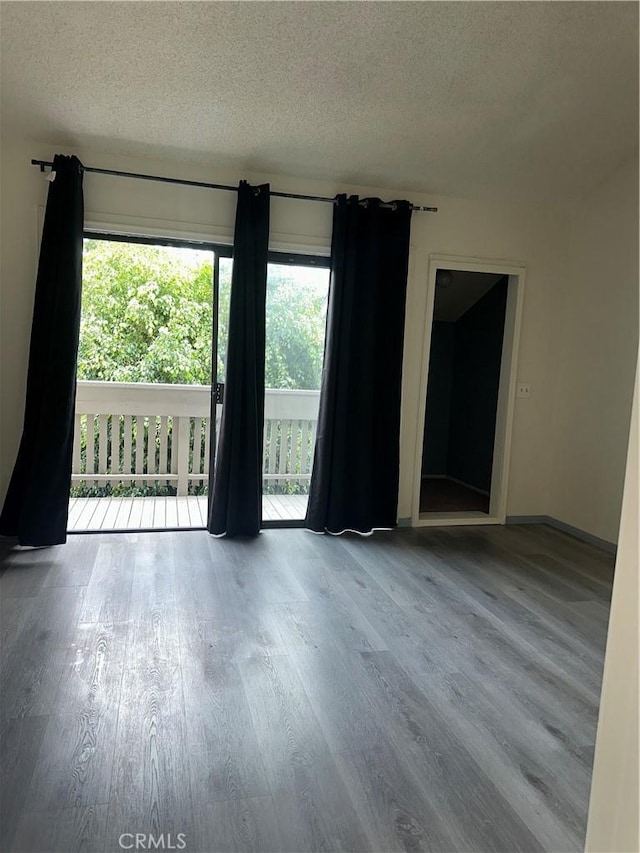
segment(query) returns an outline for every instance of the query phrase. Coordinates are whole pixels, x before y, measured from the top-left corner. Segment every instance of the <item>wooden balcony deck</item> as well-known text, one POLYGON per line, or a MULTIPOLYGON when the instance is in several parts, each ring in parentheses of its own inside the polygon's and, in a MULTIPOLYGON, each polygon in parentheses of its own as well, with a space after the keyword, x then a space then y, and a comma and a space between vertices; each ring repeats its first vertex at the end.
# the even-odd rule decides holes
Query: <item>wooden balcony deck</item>
MULTIPOLYGON (((183 528, 206 527, 207 498, 190 496, 119 498, 114 497, 96 498, 70 498, 68 532, 183 528)), ((306 513, 308 495, 264 495, 263 500, 263 521, 302 520, 306 513)))

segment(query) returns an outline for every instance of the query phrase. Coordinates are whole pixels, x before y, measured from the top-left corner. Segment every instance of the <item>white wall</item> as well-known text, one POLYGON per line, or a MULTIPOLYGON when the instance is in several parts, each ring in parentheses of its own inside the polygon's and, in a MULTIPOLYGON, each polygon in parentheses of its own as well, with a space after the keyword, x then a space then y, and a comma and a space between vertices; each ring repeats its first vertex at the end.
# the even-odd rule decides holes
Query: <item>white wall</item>
MULTIPOLYGON (((439 206, 438 214, 415 214, 413 220, 405 344, 401 446, 400 517, 410 517, 417 414, 424 401, 419 391, 429 252, 517 262, 528 268, 519 363, 519 379, 531 383, 532 399, 516 400, 507 512, 511 515, 553 514, 550 508, 562 505, 551 500, 552 439, 558 435, 550 431, 558 377, 554 339, 558 329, 553 322, 568 278, 566 218, 561 209, 542 208, 427 196, 400 190, 393 191, 255 174, 230 174, 176 160, 163 162, 103 155, 97 150, 76 152, 86 164, 235 184, 242 177, 256 182, 270 179, 274 189, 332 196, 337 190, 379 195, 387 199, 408 197, 412 202, 439 206)), ((38 170, 28 164, 31 157, 50 159, 56 149, 49 146, 5 142, 2 147, 2 238, 1 275, 2 300, 1 381, 2 385, 0 499, 4 496, 20 436, 37 252, 36 209, 45 202, 47 185, 38 170)), ((197 232, 231 238, 236 198, 230 193, 142 182, 106 176, 85 175, 85 206, 88 219, 129 222, 157 233, 197 232)), ((271 230, 274 247, 292 248, 298 241, 308 248, 329 249, 332 207, 317 203, 276 199, 272 201, 271 230)), ((562 514, 562 518, 599 535, 612 536, 612 525, 593 524, 590 516, 562 514)), ((626 313, 627 290, 621 289, 603 308, 615 315, 626 313)), ((628 427, 628 407, 619 418, 618 431, 626 448, 625 419, 628 427)), ((628 347, 621 346, 615 363, 626 361, 628 347)), ((571 411, 566 416, 566 424, 572 426, 576 419, 571 411)), ((608 499, 619 509, 619 494, 608 499)), ((620 378, 620 394, 624 397, 624 378, 620 378)), ((612 519, 616 512, 602 507, 612 519)), ((628 323, 622 333, 629 335, 628 323)))
POLYGON ((586 843, 587 853, 636 853, 640 848, 639 729, 639 639, 640 635, 639 612, 639 574, 640 544, 638 528, 640 513, 639 481, 640 469, 639 441, 640 369, 639 363, 636 385, 633 417, 626 473, 619 546, 617 556, 594 762, 586 843))
POLYGON ((617 541, 629 429, 638 335, 638 162, 636 157, 619 169, 603 184, 576 205, 569 221, 568 274, 559 291, 559 307, 554 326, 554 359, 557 375, 554 397, 551 443, 553 453, 550 471, 548 514, 608 541, 617 541))

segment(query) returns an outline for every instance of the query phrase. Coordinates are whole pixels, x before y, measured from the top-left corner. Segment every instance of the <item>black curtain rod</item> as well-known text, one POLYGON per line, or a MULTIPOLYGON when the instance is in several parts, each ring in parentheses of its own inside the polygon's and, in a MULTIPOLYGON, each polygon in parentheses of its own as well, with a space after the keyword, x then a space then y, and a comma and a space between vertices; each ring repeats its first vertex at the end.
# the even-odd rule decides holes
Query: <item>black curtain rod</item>
MULTIPOLYGON (((160 176, 83 166, 85 172, 123 177, 182 185, 229 191, 237 192, 237 187, 233 186, 160 176)), ((271 191, 270 196, 331 203, 335 203, 337 199, 330 197, 324 197, 271 191)), ((32 159, 31 164, 39 167, 42 173, 46 167, 51 168, 54 163, 47 161, 32 159)), ((419 206, 412 205, 411 210, 417 212, 438 212, 438 207, 419 206)), ((384 203, 383 206, 391 206, 384 203)))

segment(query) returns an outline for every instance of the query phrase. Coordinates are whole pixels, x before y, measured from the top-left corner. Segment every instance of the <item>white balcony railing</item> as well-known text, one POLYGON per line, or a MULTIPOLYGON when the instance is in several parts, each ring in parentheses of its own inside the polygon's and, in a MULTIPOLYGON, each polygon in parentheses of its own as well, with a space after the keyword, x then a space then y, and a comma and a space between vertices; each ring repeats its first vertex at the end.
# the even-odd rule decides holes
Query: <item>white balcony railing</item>
MULTIPOLYGON (((72 475, 73 484, 99 487, 108 483, 165 484, 175 486, 178 495, 188 494, 190 484, 206 483, 209 474, 210 414, 210 386, 78 381, 77 390, 72 475)), ((303 484, 310 480, 314 448, 319 400, 319 391, 267 390, 265 397, 264 460, 263 480, 274 485, 287 483, 303 484)), ((217 405, 217 427, 223 406, 217 405)))

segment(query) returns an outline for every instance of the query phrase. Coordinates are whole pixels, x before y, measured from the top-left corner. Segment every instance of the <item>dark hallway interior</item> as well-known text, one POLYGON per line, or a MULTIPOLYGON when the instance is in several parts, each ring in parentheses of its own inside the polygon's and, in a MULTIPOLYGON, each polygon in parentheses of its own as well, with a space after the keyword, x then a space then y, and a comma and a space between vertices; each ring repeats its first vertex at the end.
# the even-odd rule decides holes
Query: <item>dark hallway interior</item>
POLYGON ((489 507, 507 292, 509 277, 493 274, 438 270, 431 341, 424 435, 420 512, 489 511, 489 507))
POLYGON ((477 511, 489 514, 489 494, 484 494, 451 479, 446 477, 433 477, 423 476, 421 483, 420 502, 420 512, 454 512, 477 511))

